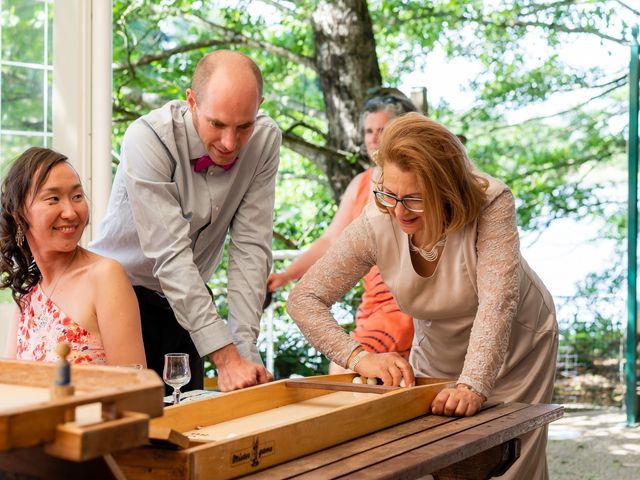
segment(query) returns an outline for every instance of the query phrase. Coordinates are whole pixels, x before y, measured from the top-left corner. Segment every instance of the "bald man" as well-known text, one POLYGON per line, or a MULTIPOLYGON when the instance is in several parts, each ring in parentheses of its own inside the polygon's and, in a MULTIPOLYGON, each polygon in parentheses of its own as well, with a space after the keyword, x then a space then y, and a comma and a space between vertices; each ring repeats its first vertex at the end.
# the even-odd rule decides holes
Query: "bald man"
POLYGON ((121 162, 116 173, 107 213, 101 225, 99 237, 89 246, 93 251, 117 259, 125 266, 139 301, 147 364, 162 376, 164 353, 183 352, 190 354, 192 380, 183 390, 202 388, 204 357, 208 355, 216 365, 220 390, 227 391, 264 383, 272 378, 263 365, 256 345, 267 277, 271 267, 272 222, 276 171, 278 167, 281 133, 274 121, 258 112, 262 100, 262 76, 256 64, 243 54, 219 50, 204 57, 198 64, 184 101, 172 101, 135 121, 125 132, 121 150, 121 162), (228 325, 218 314, 206 283, 220 263, 227 233, 230 237, 228 253, 228 325))

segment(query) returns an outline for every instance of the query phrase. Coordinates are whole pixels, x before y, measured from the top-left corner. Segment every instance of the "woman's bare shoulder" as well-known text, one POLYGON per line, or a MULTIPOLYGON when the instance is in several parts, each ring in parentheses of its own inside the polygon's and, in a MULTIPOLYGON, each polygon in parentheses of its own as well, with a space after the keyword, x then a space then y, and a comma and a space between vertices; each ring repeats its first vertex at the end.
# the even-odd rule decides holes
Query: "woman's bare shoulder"
POLYGON ((87 276, 91 281, 101 283, 108 281, 112 281, 116 279, 121 279, 126 278, 126 273, 123 266, 117 261, 111 258, 102 256, 92 252, 87 251, 88 255, 87 262, 87 276))

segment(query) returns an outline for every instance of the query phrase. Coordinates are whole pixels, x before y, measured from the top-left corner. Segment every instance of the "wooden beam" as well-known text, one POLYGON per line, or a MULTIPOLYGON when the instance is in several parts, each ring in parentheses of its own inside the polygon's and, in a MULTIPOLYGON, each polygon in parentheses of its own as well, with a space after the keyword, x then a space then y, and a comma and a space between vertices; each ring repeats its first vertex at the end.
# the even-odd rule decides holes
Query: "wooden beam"
POLYGON ((285 386, 292 388, 299 388, 316 389, 334 391, 347 391, 363 393, 386 393, 390 391, 396 390, 401 387, 396 387, 380 385, 359 384, 344 382, 313 380, 304 380, 289 380, 285 382, 285 386))

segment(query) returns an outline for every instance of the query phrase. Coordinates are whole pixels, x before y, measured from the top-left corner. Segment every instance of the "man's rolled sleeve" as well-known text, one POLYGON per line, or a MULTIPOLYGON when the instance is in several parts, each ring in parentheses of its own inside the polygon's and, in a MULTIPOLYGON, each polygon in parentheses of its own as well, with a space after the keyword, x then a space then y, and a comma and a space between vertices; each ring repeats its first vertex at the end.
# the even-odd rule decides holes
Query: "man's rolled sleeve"
MULTIPOLYGON (((191 338, 199 354, 203 357, 232 343, 234 343, 228 328, 221 319, 217 322, 207 323, 202 327, 199 330, 190 332, 191 338)), ((244 357, 249 358, 248 352, 244 357)))
POLYGON ((193 260, 188 221, 183 215, 177 187, 172 178, 172 164, 183 152, 171 152, 158 141, 155 133, 141 120, 132 125, 123 139, 122 153, 125 183, 142 250, 145 256, 153 261, 153 274, 159 281, 162 292, 167 298, 179 324, 191 334, 198 352, 203 356, 233 341, 223 320, 219 317, 201 276, 193 260), (211 331, 217 335, 212 338, 205 338, 211 331), (135 141, 128 142, 129 134, 135 141))
POLYGON ((260 321, 266 290, 266 280, 271 268, 272 254, 273 209, 275 198, 275 180, 278 168, 281 137, 279 129, 273 124, 264 128, 265 139, 261 143, 265 160, 261 169, 252 180, 250 187, 244 196, 231 224, 231 242, 229 252, 228 281, 229 325, 233 339, 241 355, 256 362, 262 362, 256 344, 260 329, 260 321))

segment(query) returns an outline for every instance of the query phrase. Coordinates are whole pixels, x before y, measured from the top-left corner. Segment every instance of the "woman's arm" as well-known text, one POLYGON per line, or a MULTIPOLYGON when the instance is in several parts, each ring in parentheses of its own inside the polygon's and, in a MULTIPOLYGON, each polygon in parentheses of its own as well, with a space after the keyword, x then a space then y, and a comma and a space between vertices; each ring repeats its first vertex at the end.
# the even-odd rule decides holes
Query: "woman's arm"
POLYGON ((4 356, 5 358, 14 359, 16 358, 17 344, 17 334, 20 315, 20 310, 16 304, 14 303, 7 334, 7 339, 6 339, 4 356))
POLYGON ((379 354, 369 353, 360 353, 363 347, 345 332, 331 313, 331 306, 339 299, 343 297, 376 262, 375 244, 367 217, 362 215, 351 223, 326 254, 313 265, 293 290, 287 302, 287 310, 309 342, 336 364, 351 369, 363 375, 382 379, 385 385, 399 385, 402 379, 408 386, 414 383, 413 372, 407 361, 396 352, 379 354))
POLYGON ((354 177, 348 186, 342 198, 337 211, 329 226, 321 236, 314 242, 293 262, 284 270, 280 272, 272 273, 269 277, 267 283, 267 287, 269 291, 274 291, 292 281, 301 278, 314 263, 327 252, 329 248, 352 221, 353 211, 353 206, 359 183, 362 177, 362 173, 354 177))
POLYGON ((515 216, 515 204, 513 196, 510 191, 505 191, 481 212, 477 225, 477 238, 476 243, 477 261, 478 308, 471 331, 469 344, 462 371, 456 389, 444 389, 434 400, 432 407, 433 413, 459 416, 475 414, 483 403, 489 396, 508 349, 512 322, 516 315, 519 298, 519 282, 518 271, 520 263, 519 240, 515 216))
POLYGON ((122 266, 114 260, 103 258, 96 262, 89 273, 91 283, 95 288, 94 293, 97 321, 106 355, 108 364, 113 365, 121 365, 140 364, 146 367, 146 363, 142 335, 139 308, 135 294, 127 276, 122 266))

